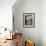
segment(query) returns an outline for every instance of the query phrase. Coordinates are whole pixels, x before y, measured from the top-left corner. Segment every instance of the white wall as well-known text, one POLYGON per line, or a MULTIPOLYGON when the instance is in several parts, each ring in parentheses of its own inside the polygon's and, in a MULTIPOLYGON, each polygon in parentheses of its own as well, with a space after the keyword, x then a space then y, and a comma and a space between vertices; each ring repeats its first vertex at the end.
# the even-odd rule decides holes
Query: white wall
POLYGON ((41 17, 40 22, 40 26, 41 24, 40 28, 41 26, 41 36, 42 40, 41 38, 42 42, 42 46, 46 46, 46 0, 42 0, 41 3, 41 15, 40 19, 41 17))
POLYGON ((6 27, 10 29, 12 28, 12 7, 16 1, 17 0, 0 0, 0 27, 6 27))
MULTIPOLYGON (((18 3, 17 8, 15 4, 13 8, 13 9, 15 21, 15 29, 19 31, 17 32, 22 32, 23 33, 23 37, 26 38, 31 39, 35 41, 36 46, 41 46, 41 31, 40 27, 41 29, 40 24, 41 11, 41 1, 39 0, 24 0, 19 4, 18 3), (24 28, 23 25, 23 13, 35 13, 35 28, 24 28)), ((19 2, 19 1, 18 0, 18 2, 19 2)), ((17 3, 16 2, 16 4, 17 4, 17 3)))

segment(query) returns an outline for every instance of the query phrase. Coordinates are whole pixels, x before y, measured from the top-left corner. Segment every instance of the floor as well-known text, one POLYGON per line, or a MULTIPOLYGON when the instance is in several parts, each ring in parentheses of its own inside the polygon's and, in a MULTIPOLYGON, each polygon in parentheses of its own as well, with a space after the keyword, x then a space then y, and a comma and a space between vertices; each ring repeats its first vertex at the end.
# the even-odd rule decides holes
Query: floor
POLYGON ((19 36, 19 35, 16 35, 14 37, 12 37, 13 39, 10 40, 3 39, 2 38, 0 39, 0 46, 16 46, 17 45, 17 46, 20 44, 20 46, 23 46, 24 44, 21 42, 22 41, 22 37, 19 36), (19 44, 18 43, 17 41, 19 41, 19 44), (5 41, 4 43, 3 41, 5 41), (3 43, 2 42, 3 42, 3 43), (16 43, 17 42, 17 43, 16 43), (23 45, 22 44, 23 44, 23 45))
POLYGON ((6 42, 2 43, 0 46, 16 46, 15 41, 15 39, 11 40, 6 40, 6 42))

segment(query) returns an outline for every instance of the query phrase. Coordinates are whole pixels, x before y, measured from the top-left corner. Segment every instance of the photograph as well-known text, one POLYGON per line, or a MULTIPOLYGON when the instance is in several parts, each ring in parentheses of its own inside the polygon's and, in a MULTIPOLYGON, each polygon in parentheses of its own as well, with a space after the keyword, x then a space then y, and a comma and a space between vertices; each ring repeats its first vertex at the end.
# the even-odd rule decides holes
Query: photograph
POLYGON ((26 27, 34 27, 35 25, 35 13, 24 13, 23 16, 23 26, 26 27))

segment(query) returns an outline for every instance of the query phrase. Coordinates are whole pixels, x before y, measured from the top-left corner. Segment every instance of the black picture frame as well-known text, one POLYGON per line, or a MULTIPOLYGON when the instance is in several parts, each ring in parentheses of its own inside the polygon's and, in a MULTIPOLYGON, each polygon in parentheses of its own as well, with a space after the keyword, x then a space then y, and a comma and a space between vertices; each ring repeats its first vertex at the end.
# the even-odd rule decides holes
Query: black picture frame
POLYGON ((26 28, 34 28, 35 26, 35 13, 23 13, 23 27, 26 28))

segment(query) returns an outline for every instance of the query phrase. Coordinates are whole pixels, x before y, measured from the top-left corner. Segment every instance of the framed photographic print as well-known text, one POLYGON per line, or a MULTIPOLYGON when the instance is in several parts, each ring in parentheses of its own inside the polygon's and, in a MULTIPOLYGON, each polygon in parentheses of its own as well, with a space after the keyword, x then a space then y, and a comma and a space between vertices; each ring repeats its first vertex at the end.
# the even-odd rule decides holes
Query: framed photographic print
POLYGON ((24 27, 28 27, 32 28, 35 27, 35 13, 23 13, 23 25, 24 27))

